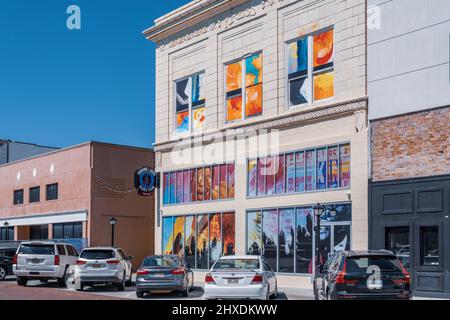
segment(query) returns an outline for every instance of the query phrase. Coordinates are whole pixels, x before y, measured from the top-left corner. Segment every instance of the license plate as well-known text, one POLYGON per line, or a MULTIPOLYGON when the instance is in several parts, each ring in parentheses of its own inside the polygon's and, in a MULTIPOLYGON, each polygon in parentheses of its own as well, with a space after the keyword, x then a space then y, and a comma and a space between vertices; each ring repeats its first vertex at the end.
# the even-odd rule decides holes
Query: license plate
POLYGON ((40 275, 40 272, 30 272, 30 275, 40 275))
POLYGON ((28 263, 35 264, 39 264, 44 261, 41 259, 33 258, 35 259, 31 259, 27 260, 30 262, 28 263))
POLYGON ((239 280, 237 279, 228 279, 228 284, 238 284, 239 282, 239 280))
POLYGON ((100 264, 93 264, 92 267, 95 268, 100 268, 103 266, 100 264))
POLYGON ((163 278, 166 276, 163 274, 154 274, 153 277, 158 278, 163 278))

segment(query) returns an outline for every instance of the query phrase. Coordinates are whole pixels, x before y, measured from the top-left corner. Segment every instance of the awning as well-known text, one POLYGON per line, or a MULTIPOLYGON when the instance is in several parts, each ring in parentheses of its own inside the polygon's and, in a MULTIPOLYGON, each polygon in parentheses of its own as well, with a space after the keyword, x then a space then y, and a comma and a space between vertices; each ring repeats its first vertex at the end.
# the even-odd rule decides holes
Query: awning
POLYGON ((0 217, 0 227, 3 227, 5 222, 8 222, 9 226, 39 225, 46 224, 73 222, 87 221, 87 209, 82 211, 67 212, 57 213, 39 214, 33 215, 28 215, 12 217, 0 217))

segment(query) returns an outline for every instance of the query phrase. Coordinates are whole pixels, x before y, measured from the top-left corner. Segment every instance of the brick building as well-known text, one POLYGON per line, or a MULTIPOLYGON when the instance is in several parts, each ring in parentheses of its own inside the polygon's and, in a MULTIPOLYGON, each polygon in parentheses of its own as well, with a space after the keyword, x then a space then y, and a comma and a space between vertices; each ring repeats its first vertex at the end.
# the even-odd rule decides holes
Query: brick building
POLYGON ((367 249, 368 132, 367 127, 366 60, 366 0, 302 0, 250 1, 196 0, 158 19, 143 35, 156 44, 156 124, 155 162, 156 170, 162 173, 162 189, 155 222, 155 252, 183 254, 200 275, 222 254, 263 254, 278 274, 279 283, 310 287, 315 258, 313 205, 319 202, 327 207, 322 230, 322 261, 337 249, 367 249), (336 216, 328 216, 330 209, 336 209, 336 216))
POLYGON ((380 28, 368 30, 368 88, 370 103, 369 109, 371 154, 369 200, 370 228, 369 239, 370 247, 375 249, 384 248, 394 251, 400 256, 412 273, 412 287, 416 294, 440 297, 450 296, 450 235, 450 91, 449 56, 450 2, 446 0, 401 0, 387 1, 369 0, 367 4, 377 6, 380 14, 380 28))
POLYGON ((153 151, 149 149, 131 147, 95 142, 90 142, 82 144, 54 151, 30 158, 24 159, 0 166, 0 241, 42 240, 51 239, 73 243, 79 249, 88 246, 110 246, 112 229, 108 220, 114 216, 117 220, 115 228, 115 245, 123 248, 126 253, 134 257, 133 263, 136 268, 145 256, 153 253, 154 197, 141 197, 134 189, 134 172, 144 166, 153 166, 153 151))

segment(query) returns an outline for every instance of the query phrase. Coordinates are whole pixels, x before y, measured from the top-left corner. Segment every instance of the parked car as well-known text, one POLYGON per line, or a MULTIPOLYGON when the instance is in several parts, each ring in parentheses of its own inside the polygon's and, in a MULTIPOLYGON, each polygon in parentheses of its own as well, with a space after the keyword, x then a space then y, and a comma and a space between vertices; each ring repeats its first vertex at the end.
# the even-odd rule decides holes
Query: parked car
POLYGON ((210 271, 205 277, 204 294, 204 299, 256 299, 267 300, 278 296, 277 278, 270 265, 263 257, 257 256, 225 256, 220 258, 212 267, 210 271))
POLYGON ((145 258, 137 272, 136 281, 136 294, 138 298, 144 297, 144 294, 162 290, 173 291, 177 291, 181 293, 181 295, 187 297, 189 292, 193 289, 194 283, 194 275, 188 264, 184 258, 173 255, 154 255, 145 258))
POLYGON ((12 275, 13 274, 12 269, 12 265, 13 259, 17 249, 15 248, 4 248, 0 247, 0 281, 4 280, 8 275, 12 275))
POLYGON ((97 247, 95 248, 86 248, 82 250, 78 259, 76 262, 75 275, 75 285, 76 290, 81 291, 83 290, 85 286, 93 286, 99 284, 112 284, 116 286, 119 291, 123 291, 126 286, 130 286, 132 283, 132 271, 131 256, 127 256, 121 248, 105 247, 97 247))
POLYGON ((377 250, 375 251, 345 251, 334 254, 323 266, 319 266, 314 278, 314 295, 316 300, 376 299, 393 299, 410 300, 410 276, 398 258, 391 252, 384 250, 377 250))
POLYGON ((13 259, 13 272, 17 278, 17 284, 21 286, 26 286, 28 280, 39 280, 44 283, 53 279, 57 280, 60 287, 66 287, 67 283, 69 267, 75 265, 78 255, 77 249, 70 244, 62 243, 57 243, 50 241, 32 241, 28 242, 21 242, 13 259))

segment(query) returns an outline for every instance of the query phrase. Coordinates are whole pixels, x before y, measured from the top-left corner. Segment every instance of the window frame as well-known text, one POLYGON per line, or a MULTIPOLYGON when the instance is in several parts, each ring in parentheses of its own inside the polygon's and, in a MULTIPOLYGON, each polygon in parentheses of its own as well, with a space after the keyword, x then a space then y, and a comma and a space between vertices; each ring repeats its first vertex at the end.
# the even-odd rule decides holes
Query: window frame
MULTIPOLYGON (((224 62, 223 68, 224 72, 223 77, 224 106, 225 124, 229 124, 254 118, 263 115, 264 95, 264 57, 263 50, 259 50, 254 52, 246 54, 238 58, 225 63, 224 62), (247 88, 246 83, 246 59, 252 56, 261 54, 262 60, 263 61, 262 68, 262 78, 260 83, 248 86, 248 88, 256 86, 261 84, 261 113, 249 116, 246 115, 246 92, 247 88), (228 65, 231 65, 238 62, 242 63, 241 64, 242 76, 242 85, 240 89, 241 90, 242 104, 241 118, 233 120, 228 121, 228 110, 227 103, 228 99, 227 94, 227 80, 226 82, 227 71, 226 70, 228 65)), ((240 96, 237 94, 229 96, 231 98, 240 96)), ((230 92, 240 90, 236 89, 230 92)))
MULTIPOLYGON (((289 40, 284 43, 285 53, 285 90, 287 110, 295 110, 302 107, 313 106, 318 102, 326 102, 335 98, 335 91, 332 97, 316 100, 314 98, 314 77, 321 74, 331 72, 335 73, 335 63, 334 58, 331 66, 315 71, 313 62, 314 50, 314 44, 313 40, 315 35, 318 35, 331 30, 333 31, 333 47, 335 44, 335 26, 332 25, 302 36, 298 37, 289 40), (289 46, 293 43, 306 38, 307 39, 308 51, 307 72, 306 76, 299 76, 289 79, 289 46), (295 105, 291 105, 290 96, 290 84, 292 81, 300 79, 305 77, 309 82, 310 87, 309 90, 310 100, 304 103, 295 105)), ((333 87, 335 87, 335 81, 333 81, 333 87)), ((335 53, 335 46, 333 49, 334 53, 335 53)))
POLYGON ((29 203, 39 203, 40 201, 40 186, 36 186, 34 187, 30 187, 29 190, 29 203), (37 189, 37 201, 36 199, 32 199, 33 195, 33 191, 36 191, 37 189))
POLYGON ((184 77, 173 80, 173 90, 174 122, 173 120, 174 126, 174 135, 181 136, 197 132, 201 132, 204 131, 204 128, 200 129, 195 129, 193 125, 193 120, 194 110, 204 107, 206 113, 206 80, 204 83, 205 98, 203 103, 199 104, 200 105, 193 106, 192 99, 192 77, 203 74, 206 78, 206 73, 205 69, 200 71, 196 72, 184 77), (177 130, 178 127, 177 118, 178 113, 177 108, 177 83, 187 79, 188 80, 189 94, 188 113, 189 123, 187 131, 179 132, 177 130))
POLYGON ((24 189, 18 189, 13 191, 13 204, 14 206, 19 205, 23 205, 24 203, 24 189), (18 199, 17 195, 20 194, 20 201, 15 201, 18 199))
POLYGON ((58 183, 52 183, 46 185, 46 201, 53 201, 58 200, 59 196, 59 188, 58 183), (56 188, 54 189, 50 189, 54 187, 56 188), (50 198, 51 195, 53 195, 54 196, 50 198))

